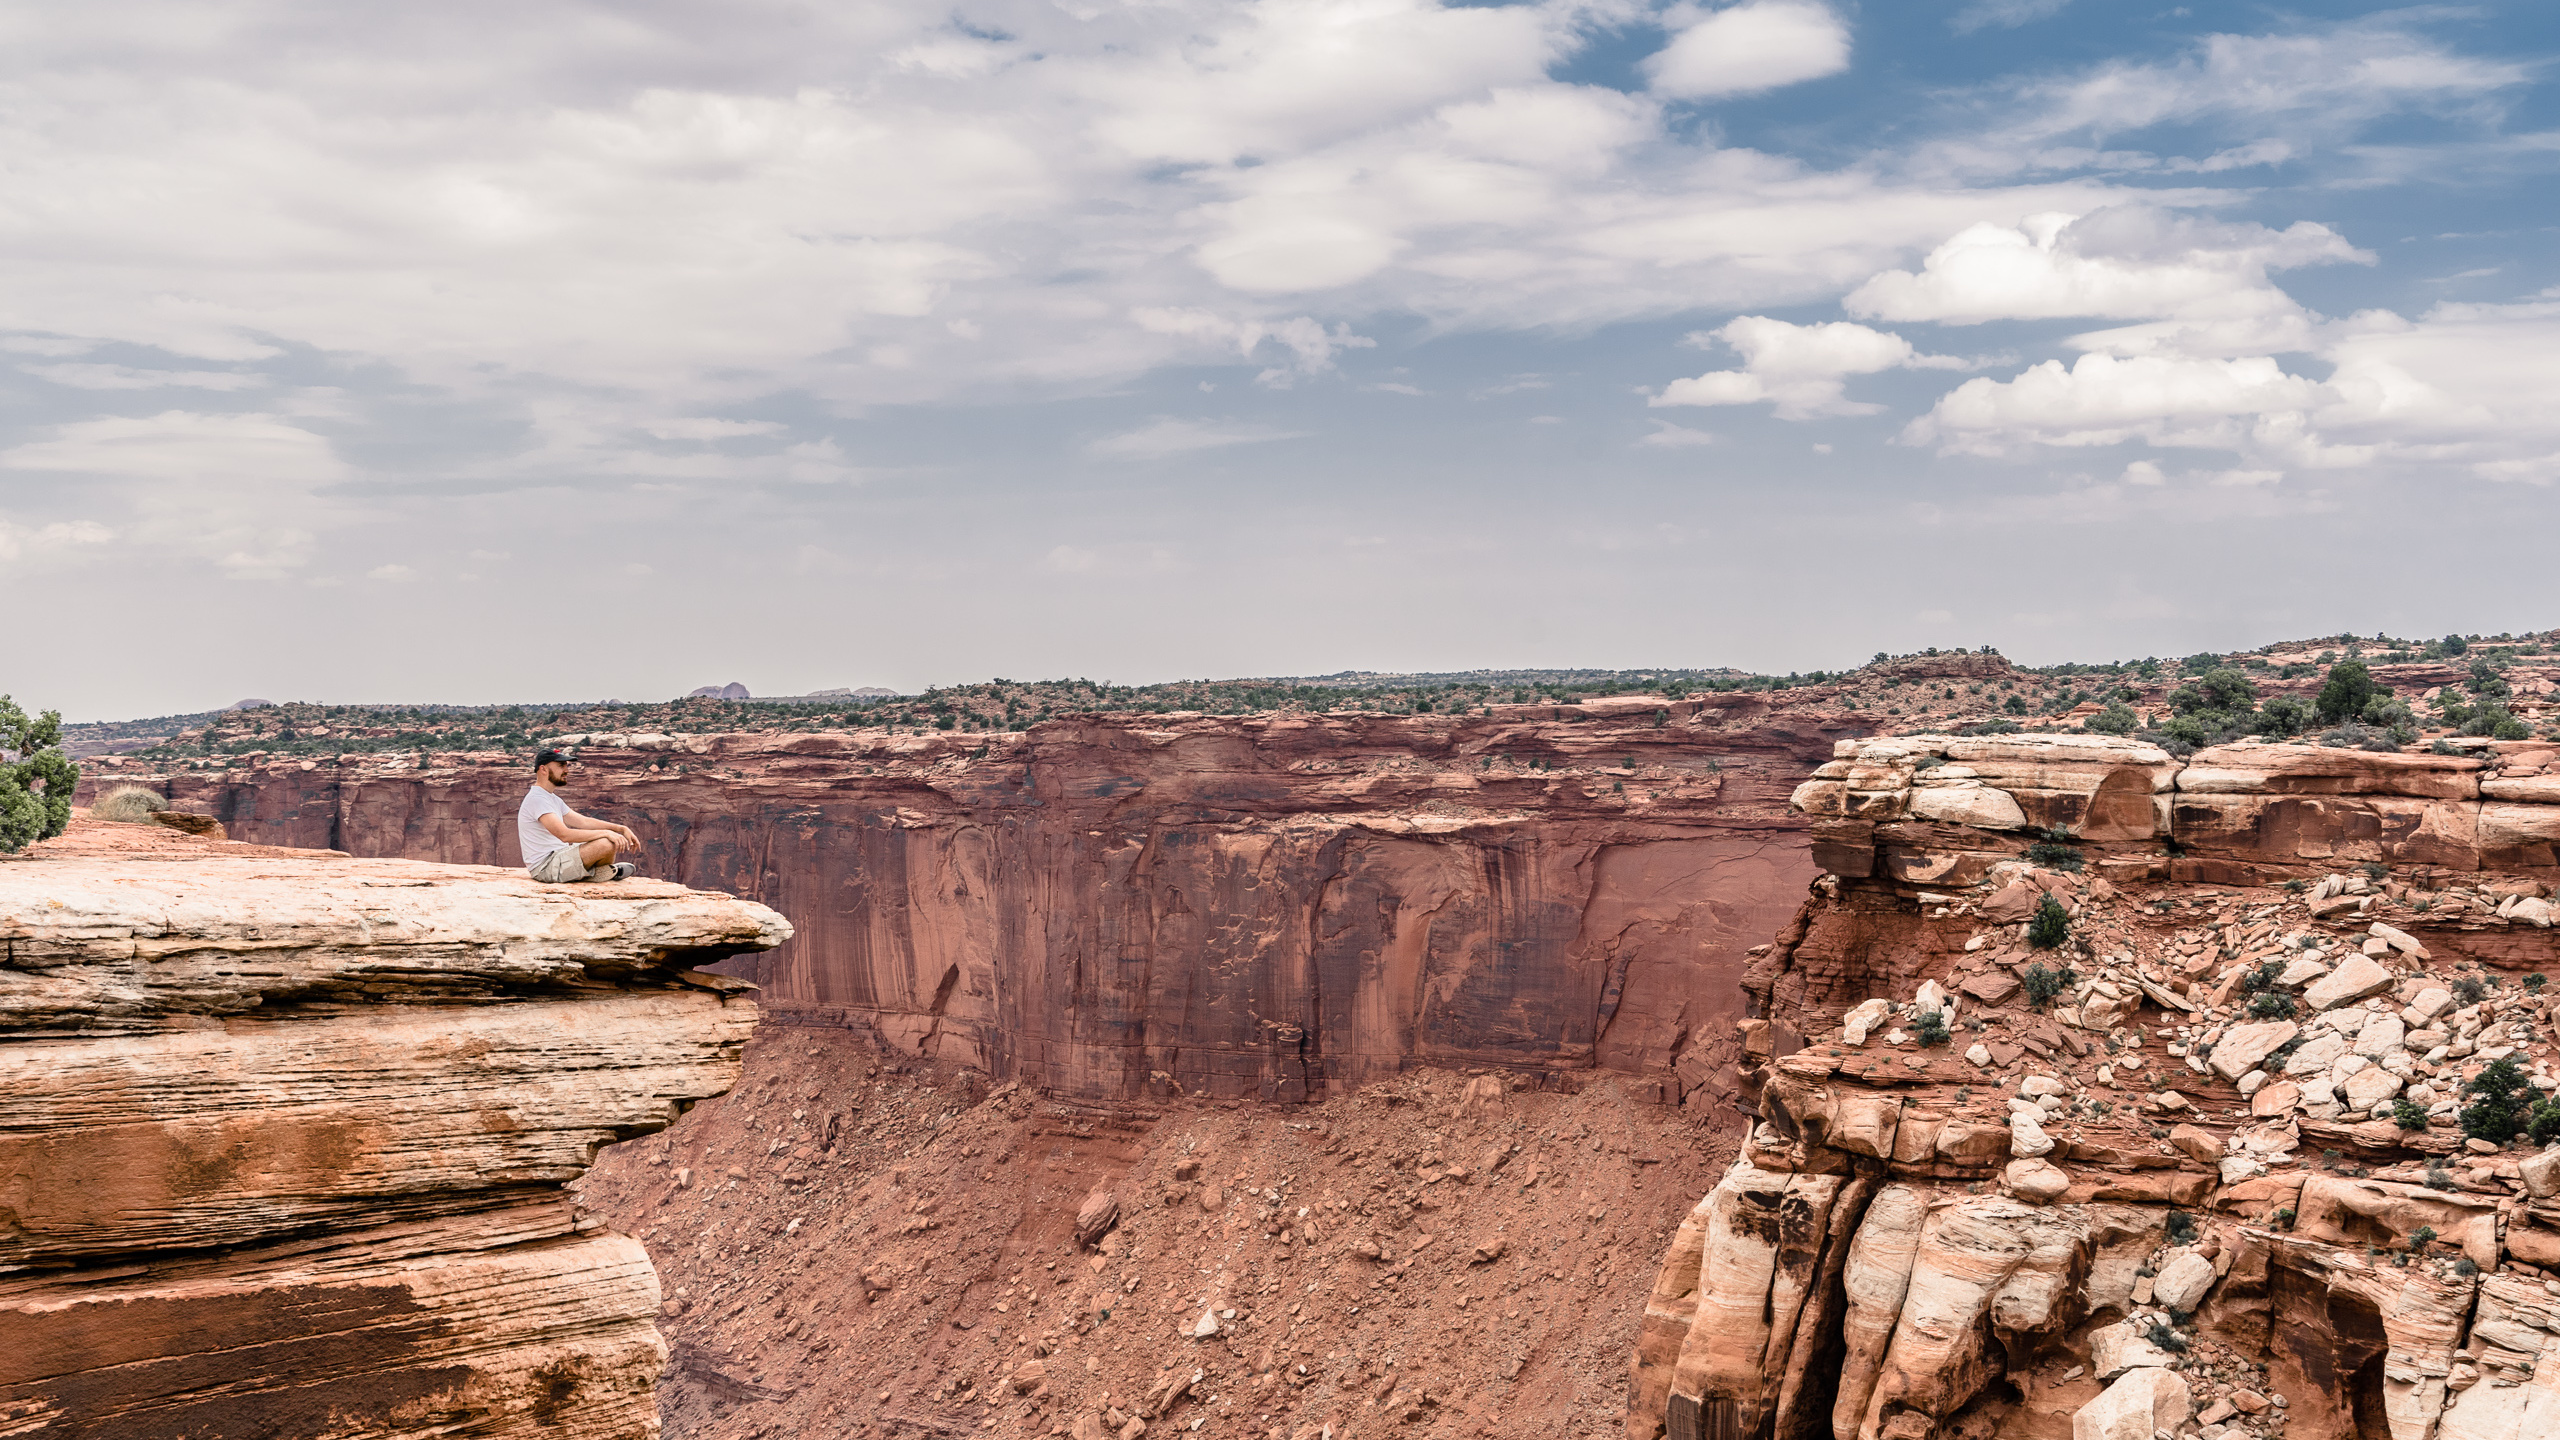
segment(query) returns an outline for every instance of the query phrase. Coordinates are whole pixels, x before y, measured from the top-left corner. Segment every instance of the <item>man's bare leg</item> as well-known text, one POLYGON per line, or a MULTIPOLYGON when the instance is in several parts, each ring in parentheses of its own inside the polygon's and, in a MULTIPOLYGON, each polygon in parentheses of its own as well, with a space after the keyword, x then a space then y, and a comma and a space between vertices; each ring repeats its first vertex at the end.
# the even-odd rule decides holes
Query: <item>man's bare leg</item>
POLYGON ((618 854, 618 843, 609 837, 583 843, 579 848, 580 859, 591 869, 600 865, 611 865, 618 854))

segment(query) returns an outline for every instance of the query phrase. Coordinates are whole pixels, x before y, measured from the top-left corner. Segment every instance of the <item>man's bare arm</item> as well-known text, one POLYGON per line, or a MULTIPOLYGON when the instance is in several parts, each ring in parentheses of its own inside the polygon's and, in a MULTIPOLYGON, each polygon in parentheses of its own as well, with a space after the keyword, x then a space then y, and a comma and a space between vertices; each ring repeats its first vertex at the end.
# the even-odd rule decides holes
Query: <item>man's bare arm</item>
POLYGON ((601 839, 612 839, 622 843, 624 848, 637 849, 639 845, 638 837, 626 827, 600 822, 572 811, 565 814, 545 813, 538 818, 541 826, 556 838, 568 843, 581 844, 601 839))

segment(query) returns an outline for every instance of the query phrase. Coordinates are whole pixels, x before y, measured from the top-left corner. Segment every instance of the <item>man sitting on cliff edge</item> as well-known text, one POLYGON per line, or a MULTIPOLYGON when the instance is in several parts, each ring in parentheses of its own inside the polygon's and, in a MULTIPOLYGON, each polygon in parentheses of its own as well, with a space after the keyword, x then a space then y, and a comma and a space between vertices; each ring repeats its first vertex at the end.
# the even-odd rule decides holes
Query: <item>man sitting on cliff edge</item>
POLYGON ((529 876, 538 882, 615 881, 635 873, 635 865, 617 860, 620 853, 641 848, 637 835, 627 827, 587 817, 571 809, 557 792, 569 779, 571 760, 559 749, 544 749, 535 760, 535 782, 520 806, 518 820, 520 847, 529 876))

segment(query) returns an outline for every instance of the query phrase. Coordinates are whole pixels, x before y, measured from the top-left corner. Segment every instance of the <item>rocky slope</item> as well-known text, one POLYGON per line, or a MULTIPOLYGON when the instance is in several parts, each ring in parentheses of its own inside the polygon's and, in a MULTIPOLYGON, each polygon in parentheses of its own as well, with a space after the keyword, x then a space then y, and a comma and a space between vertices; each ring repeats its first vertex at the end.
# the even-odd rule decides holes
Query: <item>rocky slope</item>
MULTIPOLYGON (((657 847, 640 858, 653 872, 752 897, 790 913, 800 937, 745 967, 774 1007, 804 1007, 873 1030, 888 1048, 1091 1099, 1203 1095, 1303 1100, 1422 1064, 1499 1066, 1535 1075, 1599 1067, 1648 1077, 1676 1099, 1673 1063, 1696 1033, 1730 1034, 1745 951, 1784 923, 1813 873, 1786 792, 1838 737, 1871 731, 1871 719, 1816 703, 1735 694, 1687 698, 1620 697, 1574 706, 1495 706, 1488 715, 1116 716, 1057 721, 1003 735, 585 734, 576 804, 635 824, 657 847)), ((471 863, 512 863, 523 756, 347 756, 325 761, 252 756, 213 770, 101 765, 83 793, 138 780, 223 823, 234 838, 471 863)))
POLYGON ((842 1027, 767 1020, 748 1049, 742 1084, 660 1136, 608 1149, 582 1188, 583 1203, 648 1246, 666 1287, 665 1433, 683 1440, 797 1437, 1200 1435, 1207 1437, 1604 1436, 1623 1424, 1625 1363, 1657 1252, 1734 1146, 1708 1117, 1653 1104, 1635 1080, 1600 1073, 1584 1089, 1518 1088, 1522 1077, 1425 1069, 1305 1106, 1196 1099, 1100 1104, 1046 1097, 956 1066, 901 1057, 842 1027))
POLYGON ((314 854, 82 820, 65 836, 0 863, 0 1329, 0 1434, 63 1436, 637 1436, 657 1433, 653 1389, 665 1352, 652 1324, 660 1290, 642 1246, 582 1216, 564 1192, 608 1142, 662 1129, 688 1106, 728 1089, 756 1013, 733 981, 693 967, 779 944, 790 928, 765 907, 660 882, 547 888, 508 872, 314 854))
POLYGON ((2560 746, 2483 743, 2460 755, 2391 755, 2247 743, 2176 760, 2151 747, 2094 737, 1916 737, 1850 743, 1797 792, 1828 875, 1748 978, 1756 1013, 1739 1027, 1761 1119, 1736 1166, 1703 1198, 1666 1253, 1633 1366, 1629 1430, 1639 1436, 2025 1437, 2320 1436, 2526 1440, 2560 1425, 2559 1153, 2466 1136, 2462 1115, 2488 1066, 2513 1063, 2520 1109, 2556 1089, 2544 975, 2560 967, 2550 899, 2560 822, 2560 746), (2057 945, 2031 943, 2032 919, 2050 897, 2067 918, 2057 945))

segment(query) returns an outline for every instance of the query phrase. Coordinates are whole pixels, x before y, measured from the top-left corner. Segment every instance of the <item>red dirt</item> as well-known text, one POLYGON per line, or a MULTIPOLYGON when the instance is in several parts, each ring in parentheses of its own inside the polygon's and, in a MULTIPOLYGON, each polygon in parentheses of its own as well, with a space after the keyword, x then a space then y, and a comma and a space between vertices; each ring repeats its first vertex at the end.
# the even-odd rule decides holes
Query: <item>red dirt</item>
POLYGON ((1182 1098, 1138 1107, 1059 1102, 953 1067, 902 1061, 846 1030, 766 1023, 747 1053, 745 1079, 732 1095, 702 1104, 664 1135, 608 1149, 584 1185, 583 1204, 646 1243, 663 1279, 671 1360, 660 1403, 670 1440, 752 1440, 755 1436, 1079 1435, 1157 1407, 1145 1430, 1236 1436, 1495 1436, 1613 1434, 1625 1415, 1626 1360, 1657 1258, 1673 1227, 1732 1155, 1735 1135, 1689 1113, 1629 1098, 1639 1083, 1600 1075, 1577 1093, 1512 1090, 1513 1077, 1426 1070, 1305 1107, 1182 1098), (1117 1195, 1122 1218, 1097 1251, 1074 1244, 1076 1213, 1097 1184, 1117 1195), (1151 1408, 1162 1381, 1197 1372, 1188 1393, 1151 1408), (1205 1307, 1218 1312, 1218 1335, 1193 1338, 1205 1307))

